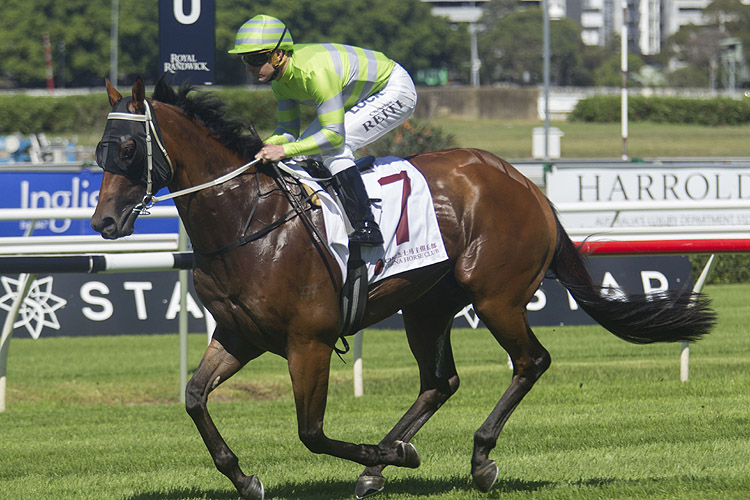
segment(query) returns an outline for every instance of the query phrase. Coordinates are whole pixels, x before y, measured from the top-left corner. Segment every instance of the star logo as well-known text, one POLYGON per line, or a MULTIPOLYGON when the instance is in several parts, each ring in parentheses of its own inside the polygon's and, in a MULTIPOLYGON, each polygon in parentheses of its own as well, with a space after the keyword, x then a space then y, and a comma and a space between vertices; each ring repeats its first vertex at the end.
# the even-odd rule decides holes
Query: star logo
MULTIPOLYGON (((61 328, 55 312, 67 304, 66 300, 52 294, 53 277, 49 276, 33 282, 19 310, 18 319, 14 324, 14 328, 25 327, 33 339, 38 339, 45 326, 57 330, 61 328)), ((0 308, 9 311, 18 294, 21 281, 4 276, 0 276, 0 280, 5 293, 0 299, 0 308)))
POLYGON ((455 318, 461 317, 462 315, 465 319, 473 329, 477 328, 480 322, 479 318, 474 311, 473 304, 470 304, 457 314, 456 313, 455 318))

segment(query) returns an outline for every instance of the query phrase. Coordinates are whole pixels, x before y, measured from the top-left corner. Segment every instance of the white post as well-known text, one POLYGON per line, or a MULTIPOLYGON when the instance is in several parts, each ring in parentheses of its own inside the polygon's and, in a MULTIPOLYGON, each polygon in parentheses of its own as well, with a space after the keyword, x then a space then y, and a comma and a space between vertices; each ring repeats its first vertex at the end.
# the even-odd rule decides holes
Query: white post
POLYGON ((118 42, 119 6, 119 0, 112 0, 111 9, 111 22, 110 45, 110 73, 109 78, 113 86, 118 86, 118 42))
MULTIPOLYGON (((188 312, 187 308, 188 278, 187 270, 179 270, 180 296, 179 331, 180 388, 179 401, 185 404, 185 391, 187 383, 188 361, 188 312)), ((178 246, 180 251, 187 251, 187 235, 181 220, 179 221, 179 241, 178 246)))
POLYGON ((207 343, 210 344, 212 337, 217 325, 216 321, 208 309, 204 307, 204 312, 206 325, 207 337, 207 343))
POLYGON ((479 71, 481 64, 478 54, 477 43, 477 28, 476 23, 472 22, 469 24, 469 28, 471 47, 471 76, 472 86, 475 88, 479 88, 480 84, 479 75, 479 71))
POLYGON ((621 77, 622 81, 621 98, 621 118, 622 140, 622 160, 628 160, 627 148, 628 130, 628 96, 627 85, 628 63, 628 35, 627 12, 627 0, 622 0, 622 17, 621 40, 621 77))
POLYGON ((354 397, 361 397, 363 394, 363 374, 362 357, 363 331, 360 331, 355 334, 354 339, 353 356, 354 360, 353 365, 354 391, 354 397))
MULTIPOLYGON (((689 377, 689 344, 686 340, 681 343, 681 353, 680 357, 681 361, 680 366, 680 380, 683 382, 687 382, 689 377)), ((710 273, 714 268, 716 263, 715 254, 712 254, 706 264, 694 286, 693 292, 697 293, 701 292, 710 273)))
POLYGON ((13 332, 15 321, 21 306, 26 298, 30 287, 36 278, 36 274, 20 274, 18 283, 17 294, 5 319, 1 337, 0 338, 0 412, 4 412, 6 408, 7 365, 10 340, 13 332))
POLYGON ((542 4, 543 14, 543 76, 544 98, 544 154, 544 161, 547 162, 550 160, 549 147, 549 101, 550 79, 550 29, 549 4, 549 0, 543 0, 542 4))

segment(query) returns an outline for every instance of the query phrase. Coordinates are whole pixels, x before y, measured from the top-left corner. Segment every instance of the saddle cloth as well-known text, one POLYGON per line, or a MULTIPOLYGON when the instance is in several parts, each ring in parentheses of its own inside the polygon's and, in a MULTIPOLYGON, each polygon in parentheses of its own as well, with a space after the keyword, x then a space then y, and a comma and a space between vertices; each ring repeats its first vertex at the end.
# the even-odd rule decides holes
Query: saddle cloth
MULTIPOLYGON (((448 256, 444 246, 428 185, 420 172, 408 161, 395 157, 376 158, 373 168, 362 172, 362 177, 370 199, 374 217, 380 227, 385 242, 383 247, 361 247, 362 257, 366 264, 369 284, 394 275, 447 260, 448 256)), ((348 237, 341 209, 331 196, 316 183, 305 178, 309 175, 295 164, 286 164, 301 173, 301 181, 316 191, 321 201, 328 244, 340 267, 344 281, 347 273, 347 261, 349 256, 348 237)))

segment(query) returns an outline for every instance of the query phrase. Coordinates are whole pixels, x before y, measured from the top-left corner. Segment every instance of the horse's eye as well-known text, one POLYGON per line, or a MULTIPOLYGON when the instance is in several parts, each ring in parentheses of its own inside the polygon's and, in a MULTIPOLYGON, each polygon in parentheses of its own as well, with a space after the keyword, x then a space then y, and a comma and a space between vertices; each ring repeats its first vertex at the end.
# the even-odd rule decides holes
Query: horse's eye
POLYGON ((121 158, 124 160, 131 160, 135 155, 136 149, 136 145, 134 141, 129 141, 122 144, 121 147, 121 158))

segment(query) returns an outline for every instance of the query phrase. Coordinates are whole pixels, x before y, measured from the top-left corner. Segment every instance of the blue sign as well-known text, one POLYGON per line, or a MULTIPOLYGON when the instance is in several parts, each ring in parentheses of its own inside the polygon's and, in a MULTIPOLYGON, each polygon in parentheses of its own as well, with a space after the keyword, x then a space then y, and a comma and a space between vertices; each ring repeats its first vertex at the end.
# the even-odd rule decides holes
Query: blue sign
MULTIPOLYGON (((71 171, 59 172, 22 170, 10 171, 0 171, 0 184, 2 188, 0 200, 0 208, 26 209, 31 208, 92 208, 92 212, 97 203, 103 172, 98 167, 92 170, 84 168, 79 171, 71 171)), ((36 221, 33 236, 74 235, 94 235, 98 234, 90 228, 90 221, 86 219, 51 219, 36 221)), ((146 216, 140 216, 136 222, 136 233, 179 233, 179 224, 177 218, 167 219, 150 219, 146 216)), ((0 221, 0 237, 24 236, 31 223, 28 219, 21 221, 0 221)), ((173 201, 167 200, 163 205, 173 205, 173 201)))
POLYGON ((167 74, 173 83, 178 84, 185 82, 196 84, 209 84, 213 82, 215 42, 215 9, 214 0, 159 0, 160 73, 167 74))

